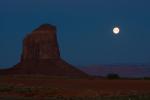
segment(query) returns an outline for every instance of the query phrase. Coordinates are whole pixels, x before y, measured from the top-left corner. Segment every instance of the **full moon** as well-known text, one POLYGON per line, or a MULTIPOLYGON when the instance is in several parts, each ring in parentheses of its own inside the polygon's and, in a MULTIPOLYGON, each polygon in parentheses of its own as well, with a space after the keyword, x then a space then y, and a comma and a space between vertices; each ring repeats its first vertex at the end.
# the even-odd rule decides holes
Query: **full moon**
POLYGON ((119 34, 120 30, 119 27, 114 27, 113 30, 114 35, 115 34, 119 34))

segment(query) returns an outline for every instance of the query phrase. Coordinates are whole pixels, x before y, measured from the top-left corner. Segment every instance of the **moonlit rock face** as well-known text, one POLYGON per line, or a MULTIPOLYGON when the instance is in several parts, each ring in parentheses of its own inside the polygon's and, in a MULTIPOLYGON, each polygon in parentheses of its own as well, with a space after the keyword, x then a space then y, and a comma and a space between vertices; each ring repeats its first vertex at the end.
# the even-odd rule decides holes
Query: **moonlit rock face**
POLYGON ((58 44, 57 42, 56 27, 50 24, 44 24, 39 27, 26 36, 23 41, 23 51, 21 57, 21 61, 18 63, 12 68, 4 70, 0 70, 0 75, 48 75, 56 77, 58 76, 61 77, 87 77, 89 76, 85 73, 81 71, 65 61, 60 57, 60 53, 58 44))
POLYGON ((119 27, 115 27, 113 30, 114 35, 115 34, 118 34, 120 31, 119 27))
POLYGON ((48 24, 44 24, 42 25, 38 28, 36 29, 27 36, 24 40, 22 59, 23 60, 29 60, 50 59, 59 59, 60 57, 59 47, 58 46, 56 34, 56 27, 48 24))

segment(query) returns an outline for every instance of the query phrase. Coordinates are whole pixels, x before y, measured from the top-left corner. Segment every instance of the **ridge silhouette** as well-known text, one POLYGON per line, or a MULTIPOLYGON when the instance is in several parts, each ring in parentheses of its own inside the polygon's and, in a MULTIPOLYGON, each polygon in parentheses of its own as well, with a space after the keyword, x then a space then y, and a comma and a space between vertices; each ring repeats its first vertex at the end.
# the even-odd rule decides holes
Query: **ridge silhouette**
POLYGON ((60 56, 59 45, 58 47, 56 32, 57 31, 56 27, 50 24, 44 24, 34 30, 24 38, 23 43, 23 49, 21 57, 20 62, 11 68, 10 69, 0 70, 0 74, 3 75, 25 75, 43 75, 58 76, 77 77, 84 77, 88 76, 87 74, 76 68, 62 59, 60 56))

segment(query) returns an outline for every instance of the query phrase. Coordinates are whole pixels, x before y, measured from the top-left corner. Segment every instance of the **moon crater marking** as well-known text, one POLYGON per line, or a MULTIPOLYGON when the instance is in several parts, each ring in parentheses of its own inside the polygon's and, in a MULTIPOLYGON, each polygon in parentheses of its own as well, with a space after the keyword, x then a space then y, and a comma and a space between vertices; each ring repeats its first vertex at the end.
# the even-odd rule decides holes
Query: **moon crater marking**
POLYGON ((114 27, 113 30, 114 35, 115 34, 119 34, 120 30, 119 27, 114 27))

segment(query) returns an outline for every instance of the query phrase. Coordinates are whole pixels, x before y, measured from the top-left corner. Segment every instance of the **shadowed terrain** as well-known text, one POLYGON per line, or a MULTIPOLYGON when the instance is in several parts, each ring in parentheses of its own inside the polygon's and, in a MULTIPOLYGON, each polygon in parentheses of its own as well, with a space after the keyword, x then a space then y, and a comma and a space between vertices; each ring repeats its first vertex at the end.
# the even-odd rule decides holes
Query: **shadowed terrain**
MULTIPOLYGON (((17 96, 15 97, 21 96, 37 98, 44 97, 56 96, 71 97, 93 97, 102 96, 100 97, 107 96, 128 96, 133 95, 137 96, 144 95, 150 95, 150 81, 148 80, 111 80, 105 79, 91 78, 72 78, 60 77, 40 76, 33 76, 25 75, 23 76, 9 76, 1 77, 0 82, 0 97, 3 96, 17 96)), ((79 99, 74 99, 77 100, 79 99)))

